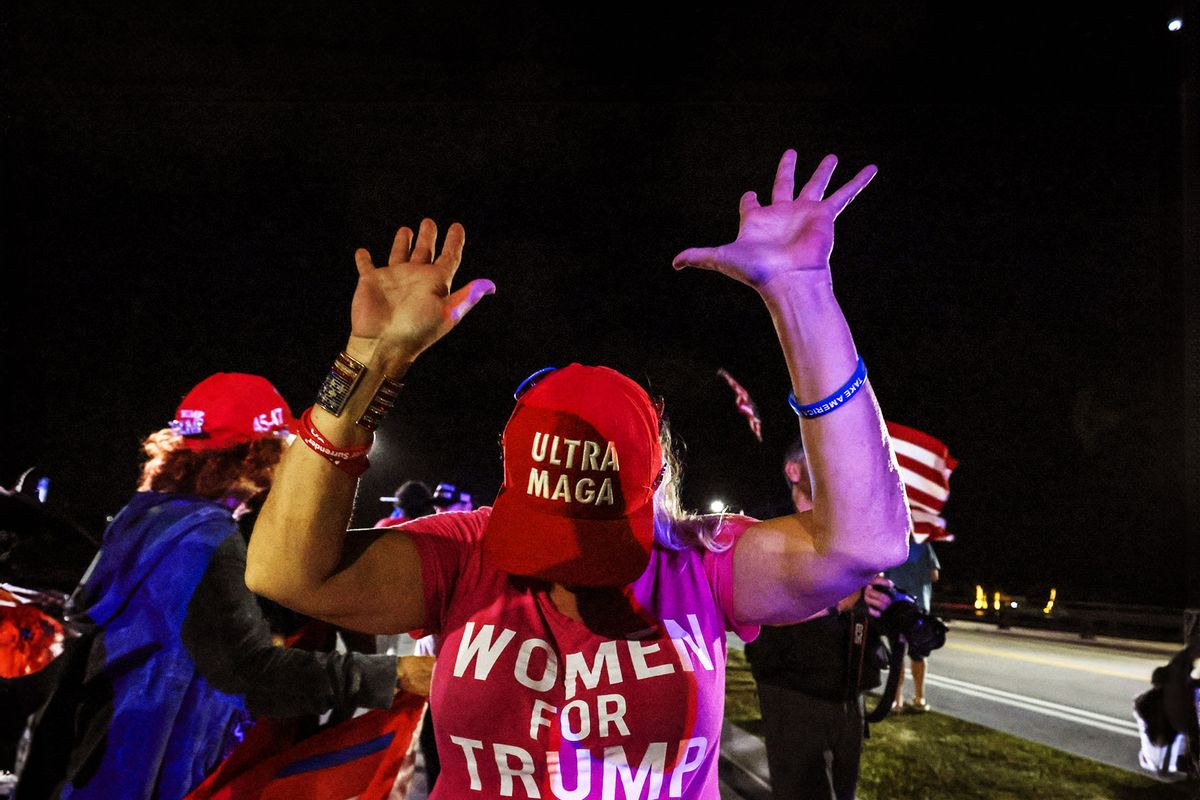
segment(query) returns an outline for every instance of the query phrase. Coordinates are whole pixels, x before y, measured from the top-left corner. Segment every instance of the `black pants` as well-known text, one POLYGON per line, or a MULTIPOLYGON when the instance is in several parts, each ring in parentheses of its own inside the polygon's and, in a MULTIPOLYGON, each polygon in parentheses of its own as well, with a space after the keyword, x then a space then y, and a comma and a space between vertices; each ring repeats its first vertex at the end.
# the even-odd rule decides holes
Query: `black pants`
POLYGON ((432 791, 440 773, 440 759, 436 744, 436 737, 431 707, 427 706, 423 724, 419 736, 419 745, 424 757, 427 791, 432 791))
POLYGON ((863 714, 861 700, 840 703, 832 702, 787 689, 759 683, 758 687, 773 794, 776 800, 849 800, 854 798, 863 743, 863 714))

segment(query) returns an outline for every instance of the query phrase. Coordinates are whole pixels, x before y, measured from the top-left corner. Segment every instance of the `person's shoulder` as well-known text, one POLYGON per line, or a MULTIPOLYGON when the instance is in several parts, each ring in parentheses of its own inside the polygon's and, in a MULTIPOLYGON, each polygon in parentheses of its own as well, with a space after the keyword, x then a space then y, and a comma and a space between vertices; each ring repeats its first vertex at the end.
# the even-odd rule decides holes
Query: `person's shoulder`
POLYGON ((754 518, 739 514, 725 514, 691 516, 671 523, 674 545, 661 543, 656 536, 654 551, 670 561, 700 557, 705 558, 729 551, 744 532, 759 521, 754 518))
POLYGON ((734 533, 739 534, 748 528, 760 522, 760 519, 743 513, 728 513, 719 515, 707 515, 711 518, 716 517, 719 529, 723 532, 728 531, 732 534, 734 533))
POLYGON ((761 521, 757 518, 742 514, 722 514, 720 515, 709 515, 705 518, 712 522, 714 533, 713 541, 717 547, 709 549, 718 552, 731 551, 743 534, 761 521))
POLYGON ((481 541, 491 513, 491 507, 485 506, 473 511, 451 511, 433 514, 406 521, 390 529, 401 531, 413 536, 424 536, 455 540, 462 543, 476 543, 481 541))
POLYGON ((152 531, 155 538, 166 535, 181 543, 214 547, 237 531, 237 524, 231 510, 218 502, 194 495, 173 493, 139 492, 135 499, 136 507, 134 526, 152 531))

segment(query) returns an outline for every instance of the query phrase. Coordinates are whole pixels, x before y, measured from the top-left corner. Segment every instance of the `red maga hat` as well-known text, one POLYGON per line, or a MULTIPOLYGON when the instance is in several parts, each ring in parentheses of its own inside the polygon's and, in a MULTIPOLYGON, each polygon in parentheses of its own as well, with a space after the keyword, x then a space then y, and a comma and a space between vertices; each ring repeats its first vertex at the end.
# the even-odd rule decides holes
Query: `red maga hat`
POLYGON ((634 381, 609 368, 575 364, 550 372, 521 396, 503 434, 504 483, 494 505, 484 539, 484 556, 508 573, 577 586, 621 586, 634 581, 647 567, 652 546, 654 524, 653 495, 663 471, 658 411, 646 392, 634 381))
POLYGON ((286 402, 270 382, 261 376, 239 373, 216 373, 197 384, 183 399, 169 427, 183 437, 185 448, 196 451, 220 449, 254 439, 286 436, 296 427, 296 422, 286 402))

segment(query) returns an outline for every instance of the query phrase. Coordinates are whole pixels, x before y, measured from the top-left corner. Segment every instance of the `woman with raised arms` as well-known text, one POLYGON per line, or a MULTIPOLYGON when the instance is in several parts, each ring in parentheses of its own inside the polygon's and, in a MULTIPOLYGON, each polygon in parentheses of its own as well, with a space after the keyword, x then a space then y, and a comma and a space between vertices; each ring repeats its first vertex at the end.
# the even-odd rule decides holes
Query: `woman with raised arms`
POLYGON ((683 513, 658 408, 637 384, 609 368, 575 365, 536 374, 518 388, 516 406, 503 434, 504 484, 492 508, 427 517, 383 533, 363 547, 343 546, 355 491, 377 423, 390 406, 410 365, 495 287, 481 279, 450 291, 465 243, 462 225, 450 225, 439 254, 432 220, 398 231, 386 265, 378 266, 360 249, 349 342, 333 366, 281 467, 251 539, 246 577, 250 589, 311 616, 376 634, 420 630, 439 636, 432 695, 442 766, 434 798, 717 798, 718 739, 723 715, 725 631, 752 638, 760 624, 797 622, 861 587, 878 571, 904 561, 910 521, 879 408, 832 288, 829 264, 835 219, 876 173, 868 166, 842 187, 825 194, 837 159, 828 155, 796 193, 794 150, 783 154, 768 204, 749 191, 741 198, 739 235, 727 246, 683 250, 673 266, 715 270, 756 290, 772 316, 789 372, 812 477, 813 510, 763 522, 737 517, 700 517, 683 513))

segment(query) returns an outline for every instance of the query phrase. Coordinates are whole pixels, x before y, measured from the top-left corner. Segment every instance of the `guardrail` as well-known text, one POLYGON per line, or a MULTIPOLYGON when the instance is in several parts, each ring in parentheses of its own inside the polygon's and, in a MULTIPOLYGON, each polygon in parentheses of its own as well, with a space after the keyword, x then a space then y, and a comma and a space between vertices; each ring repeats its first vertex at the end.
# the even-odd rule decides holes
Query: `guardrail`
POLYGON ((1022 627, 1077 633, 1082 639, 1092 639, 1101 635, 1183 644, 1190 631, 1193 638, 1200 636, 1200 609, 1170 609, 1154 607, 1085 602, 1059 603, 1048 613, 1032 604, 1013 608, 1007 602, 981 610, 972 603, 950 601, 933 602, 933 613, 938 617, 996 624, 999 628, 1022 627))

